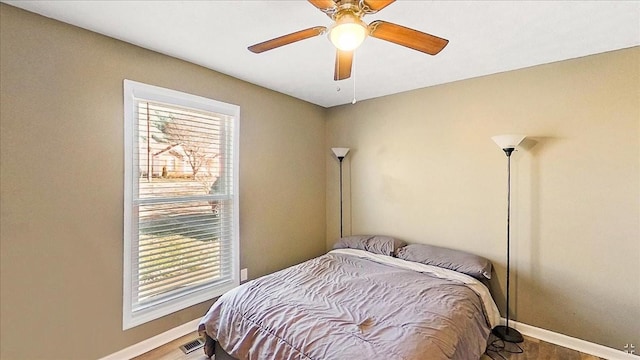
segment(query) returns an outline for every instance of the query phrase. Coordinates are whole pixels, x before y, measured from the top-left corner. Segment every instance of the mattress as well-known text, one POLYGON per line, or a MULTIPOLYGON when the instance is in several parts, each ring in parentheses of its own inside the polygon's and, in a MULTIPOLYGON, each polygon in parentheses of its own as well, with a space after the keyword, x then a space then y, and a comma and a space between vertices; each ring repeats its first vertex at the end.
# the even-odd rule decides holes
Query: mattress
POLYGON ((490 331, 499 322, 499 314, 487 288, 476 279, 454 271, 354 249, 340 249, 269 275, 248 282, 223 295, 214 303, 200 323, 207 336, 213 338, 224 351, 236 359, 426 359, 479 359, 484 352, 490 331))

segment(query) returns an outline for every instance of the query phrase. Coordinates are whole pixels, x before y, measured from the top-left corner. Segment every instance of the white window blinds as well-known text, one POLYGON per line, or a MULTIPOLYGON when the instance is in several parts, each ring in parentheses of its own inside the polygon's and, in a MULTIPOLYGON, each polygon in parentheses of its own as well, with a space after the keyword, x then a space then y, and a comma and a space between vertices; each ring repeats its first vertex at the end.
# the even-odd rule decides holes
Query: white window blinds
POLYGON ((130 160, 125 178, 125 302, 124 328, 131 327, 217 296, 238 284, 237 264, 238 255, 237 136, 238 110, 236 106, 125 80, 125 117, 130 143, 125 156, 130 160))

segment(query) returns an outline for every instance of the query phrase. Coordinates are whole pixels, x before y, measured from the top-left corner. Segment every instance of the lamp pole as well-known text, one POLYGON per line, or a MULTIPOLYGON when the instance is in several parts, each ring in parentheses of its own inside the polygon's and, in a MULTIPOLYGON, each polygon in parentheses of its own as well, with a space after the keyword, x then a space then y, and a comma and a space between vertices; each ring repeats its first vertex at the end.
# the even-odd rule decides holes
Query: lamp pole
POLYGON ((512 332, 518 332, 509 328, 509 311, 510 283, 510 216, 511 208, 510 204, 511 194, 511 178, 510 174, 511 172, 510 167, 511 155, 515 148, 505 148, 504 151, 506 155, 508 160, 507 165, 507 181, 508 185, 507 194, 507 265, 506 288, 506 320, 505 337, 512 339, 512 342, 518 342, 516 334, 512 334, 515 338, 510 337, 512 332))
POLYGON ((338 157, 339 161, 339 172, 340 180, 339 178, 340 204, 340 236, 342 239, 343 235, 343 179, 342 164, 344 157, 345 156, 340 156, 342 157, 338 157))
POLYGON ((507 260, 506 287, 506 307, 505 326, 496 326, 493 330, 493 334, 502 340, 508 342, 519 343, 524 341, 522 334, 515 329, 509 327, 509 315, 510 293, 510 224, 511 202, 511 156, 516 147, 524 138, 524 136, 518 135, 501 135, 492 138, 504 152, 507 157, 507 224, 506 228, 507 234, 507 260))
POLYGON ((339 161, 339 172, 340 180, 339 178, 340 200, 340 237, 343 237, 343 175, 342 164, 344 159, 348 153, 350 149, 348 148, 332 148, 332 151, 339 161))

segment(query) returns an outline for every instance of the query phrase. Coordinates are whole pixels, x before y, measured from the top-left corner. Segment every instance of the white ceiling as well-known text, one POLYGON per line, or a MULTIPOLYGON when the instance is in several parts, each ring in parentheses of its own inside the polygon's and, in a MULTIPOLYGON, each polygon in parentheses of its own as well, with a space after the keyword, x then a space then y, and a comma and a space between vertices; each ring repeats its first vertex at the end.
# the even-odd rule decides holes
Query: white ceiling
POLYGON ((381 19, 406 26, 451 40, 448 45, 439 55, 431 56, 374 38, 368 38, 355 53, 353 78, 337 82, 333 80, 334 49, 326 36, 315 37, 260 54, 249 53, 246 46, 313 26, 329 26, 332 20, 306 1, 264 1, 252 0, 238 1, 7 1, 2 2, 203 66, 264 87, 325 107, 351 103, 355 84, 356 98, 362 100, 444 83, 640 45, 640 1, 421 1, 399 0, 374 15, 365 16, 365 22, 381 19))

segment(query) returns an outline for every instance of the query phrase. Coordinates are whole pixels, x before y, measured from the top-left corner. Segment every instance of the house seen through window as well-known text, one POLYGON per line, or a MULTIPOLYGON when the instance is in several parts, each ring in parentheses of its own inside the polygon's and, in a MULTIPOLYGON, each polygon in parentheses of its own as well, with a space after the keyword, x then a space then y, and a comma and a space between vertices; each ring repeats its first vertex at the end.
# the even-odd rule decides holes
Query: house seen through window
POLYGON ((128 328, 217 296, 238 284, 238 260, 237 128, 239 113, 237 106, 157 87, 125 80, 125 131, 128 139, 125 143, 125 289, 123 328, 128 328))

